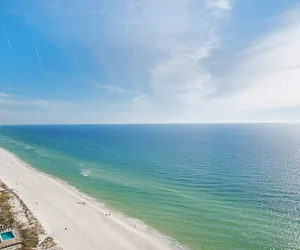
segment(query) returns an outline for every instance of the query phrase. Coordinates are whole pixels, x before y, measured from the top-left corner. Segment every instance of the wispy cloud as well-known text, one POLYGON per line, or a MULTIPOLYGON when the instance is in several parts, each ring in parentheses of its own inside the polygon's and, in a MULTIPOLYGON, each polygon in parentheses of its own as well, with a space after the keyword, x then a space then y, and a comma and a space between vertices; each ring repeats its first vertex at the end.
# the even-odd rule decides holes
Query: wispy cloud
POLYGON ((5 93, 1 92, 3 93, 0 93, 0 104, 3 106, 8 106, 6 107, 12 106, 27 107, 31 107, 43 109, 50 109, 58 111, 67 110, 73 108, 75 108, 77 105, 71 102, 65 101, 50 100, 32 99, 28 97, 13 95, 5 93))
POLYGON ((232 8, 232 1, 234 0, 205 0, 205 4, 207 8, 212 9, 229 10, 232 8))
POLYGON ((139 94, 140 93, 134 90, 129 89, 125 89, 121 87, 109 84, 106 85, 98 83, 93 83, 94 86, 107 90, 112 92, 129 93, 135 94, 139 94))
POLYGON ((134 98, 135 101, 149 98, 149 95, 147 94, 143 94, 139 95, 135 97, 134 98))
MULTIPOLYGON (((300 21, 298 17, 294 18, 290 18, 289 24, 284 19, 283 24, 280 22, 278 28, 254 41, 252 46, 245 51, 243 57, 237 64, 233 71, 238 72, 237 76, 234 76, 229 79, 237 86, 237 90, 233 92, 225 98, 214 100, 215 107, 221 106, 225 107, 229 110, 248 111, 264 111, 279 110, 293 108, 300 108, 300 86, 299 82, 300 76, 300 58, 295 56, 295 52, 300 50, 300 45, 299 41, 300 33, 300 21)), ((289 13, 293 13, 294 11, 283 14, 285 17, 289 17, 289 13)), ((296 8, 300 11, 300 5, 296 8)))
MULTIPOLYGON (((222 44, 222 40, 218 31, 226 23, 228 15, 220 15, 219 11, 229 14, 229 0, 228 7, 220 5, 213 1, 205 1, 205 5, 200 7, 194 1, 190 2, 186 1, 185 5, 177 6, 178 12, 183 16, 170 16, 181 23, 181 28, 175 36, 171 35, 167 36, 168 42, 168 47, 164 49, 166 56, 162 59, 157 61, 149 70, 149 87, 152 99, 152 103, 151 112, 158 116, 161 111, 162 106, 170 118, 174 112, 178 117, 181 112, 186 114, 186 107, 194 106, 204 101, 206 96, 214 90, 214 86, 212 80, 213 76, 206 62, 222 44), (213 8, 218 8, 218 13, 211 13, 208 7, 213 8), (196 17, 195 9, 200 14, 196 17)), ((151 104, 147 103, 147 109, 151 104)), ((167 117, 163 113, 161 117, 167 117)))
MULTIPOLYGON (((53 40, 71 44, 76 43, 84 46, 97 64, 106 74, 107 84, 93 83, 101 93, 118 96, 123 95, 129 98, 118 98, 124 102, 108 103, 115 108, 114 117, 120 117, 120 122, 134 121, 195 122, 207 121, 252 119, 254 112, 266 112, 300 107, 299 70, 300 61, 296 54, 300 49, 299 36, 300 38, 299 6, 291 12, 286 13, 278 20, 279 24, 275 25, 273 19, 268 25, 274 24, 271 31, 258 37, 253 37, 250 45, 238 52, 231 48, 234 54, 238 54, 238 58, 216 58, 223 47, 224 34, 235 10, 234 0, 154 0, 115 0, 105 1, 91 0, 83 1, 63 0, 49 1, 31 0, 26 10, 26 20, 30 26, 40 30, 42 34, 53 40), (226 63, 226 76, 219 77, 219 72, 215 72, 210 62, 218 59, 226 63), (116 112, 120 106, 125 107, 122 114, 116 112), (46 29, 41 23, 49 23, 46 29)), ((57 101, 37 100, 21 100, 22 104, 43 108, 73 107, 71 103, 57 101)), ((10 105, 19 105, 20 99, 0 94, 0 102, 10 105)))
POLYGON ((113 93, 119 93, 128 95, 132 100, 134 104, 135 103, 140 100, 144 99, 149 98, 149 94, 146 94, 142 92, 131 89, 125 89, 118 86, 113 85, 109 84, 106 85, 98 83, 93 83, 93 85, 99 88, 109 91, 113 93))
MULTIPOLYGON (((55 26, 56 34, 52 34, 54 29, 43 31, 49 36, 59 36, 63 39, 72 40, 83 44, 88 47, 95 58, 104 69, 113 85, 102 85, 102 88, 120 92, 135 89, 139 92, 145 92, 140 90, 147 89, 149 95, 160 98, 167 87, 169 93, 175 94, 182 88, 185 92, 190 86, 191 91, 203 89, 208 77, 209 71, 204 64, 204 60, 208 59, 221 43, 221 38, 217 31, 227 22, 226 17, 211 13, 212 8, 227 13, 232 6, 231 1, 220 0, 216 1, 176 0, 171 2, 164 0, 116 1, 116 0, 100 2, 96 0, 91 0, 84 2, 70 1, 57 1, 56 4, 38 1, 40 18, 49 18, 51 22, 55 26), (105 20, 107 29, 101 26, 101 20, 105 20), (117 87, 123 86, 126 81, 126 87, 117 87)), ((39 25, 28 17, 32 25, 39 25)))
POLYGON ((8 98, 11 96, 7 94, 8 93, 0 92, 0 98, 8 98))
POLYGON ((80 122, 75 118, 83 117, 87 110, 82 110, 81 105, 76 104, 72 102, 67 101, 53 100, 45 100, 16 95, 0 92, 0 124, 41 124, 64 123, 76 123, 80 122), (79 112, 77 116, 75 114, 79 112))
POLYGON ((26 101, 24 102, 28 104, 26 105, 31 105, 37 107, 47 109, 57 109, 57 111, 67 111, 75 108, 79 105, 68 101, 46 100, 36 99, 32 99, 34 100, 27 100, 27 103, 26 101))

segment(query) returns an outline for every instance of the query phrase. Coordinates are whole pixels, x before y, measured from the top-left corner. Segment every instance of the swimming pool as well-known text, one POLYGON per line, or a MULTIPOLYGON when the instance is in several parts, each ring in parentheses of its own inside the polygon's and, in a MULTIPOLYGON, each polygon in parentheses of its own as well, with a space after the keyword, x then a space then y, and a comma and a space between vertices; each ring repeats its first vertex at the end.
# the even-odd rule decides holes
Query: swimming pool
POLYGON ((8 232, 4 232, 0 234, 1 240, 2 241, 10 240, 15 238, 15 236, 13 232, 14 231, 6 231, 8 232))

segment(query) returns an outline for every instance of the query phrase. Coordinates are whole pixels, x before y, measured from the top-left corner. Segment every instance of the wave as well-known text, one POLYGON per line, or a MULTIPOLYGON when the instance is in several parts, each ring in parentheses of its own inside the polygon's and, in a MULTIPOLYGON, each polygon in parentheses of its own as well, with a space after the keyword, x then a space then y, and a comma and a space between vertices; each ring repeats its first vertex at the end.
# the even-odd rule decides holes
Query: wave
POLYGON ((80 174, 85 177, 91 176, 90 175, 91 171, 86 169, 82 169, 81 171, 80 169, 80 174))

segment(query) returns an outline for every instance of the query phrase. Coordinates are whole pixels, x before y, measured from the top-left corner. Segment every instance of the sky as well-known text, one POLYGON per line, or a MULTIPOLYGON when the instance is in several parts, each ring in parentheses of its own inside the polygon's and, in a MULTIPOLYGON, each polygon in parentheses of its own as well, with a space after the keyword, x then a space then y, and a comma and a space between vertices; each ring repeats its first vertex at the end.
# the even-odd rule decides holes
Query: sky
POLYGON ((0 0, 0 124, 81 124, 116 123, 212 123, 257 122, 300 122, 300 0, 294 0, 96 0, 0 0))

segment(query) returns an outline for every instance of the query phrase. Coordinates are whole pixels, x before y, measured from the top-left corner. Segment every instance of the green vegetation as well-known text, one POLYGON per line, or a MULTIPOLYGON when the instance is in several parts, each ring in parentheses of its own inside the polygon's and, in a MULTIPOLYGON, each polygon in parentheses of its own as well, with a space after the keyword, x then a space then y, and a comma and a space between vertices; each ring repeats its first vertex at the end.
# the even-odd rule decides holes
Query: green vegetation
POLYGON ((15 220, 13 215, 11 211, 11 206, 9 203, 10 198, 10 194, 7 187, 3 184, 1 186, 3 190, 0 193, 0 206, 1 210, 0 217, 0 229, 11 227, 15 224, 15 220))
MULTIPOLYGON (((18 198, 18 196, 4 184, 2 182, 1 186, 0 197, 0 206, 1 210, 0 217, 0 229, 12 228, 16 229, 19 233, 20 237, 22 241, 22 250, 30 250, 37 247, 39 242, 38 241, 38 236, 40 231, 39 229, 40 227, 36 220, 32 220, 33 216, 31 216, 31 220, 28 220, 29 222, 33 221, 29 225, 21 223, 17 220, 12 208, 10 202, 13 197, 13 195, 18 198)), ((28 219, 30 219, 29 216, 30 211, 29 210, 24 203, 24 202, 19 199, 22 209, 28 219)))
POLYGON ((21 250, 29 250, 29 249, 37 247, 39 242, 38 241, 38 234, 36 228, 23 228, 25 227, 21 228, 20 233, 23 240, 22 246, 23 244, 23 249, 21 250))
POLYGON ((39 245, 44 249, 48 249, 52 248, 56 246, 56 243, 55 243, 53 238, 52 237, 48 237, 39 245))

